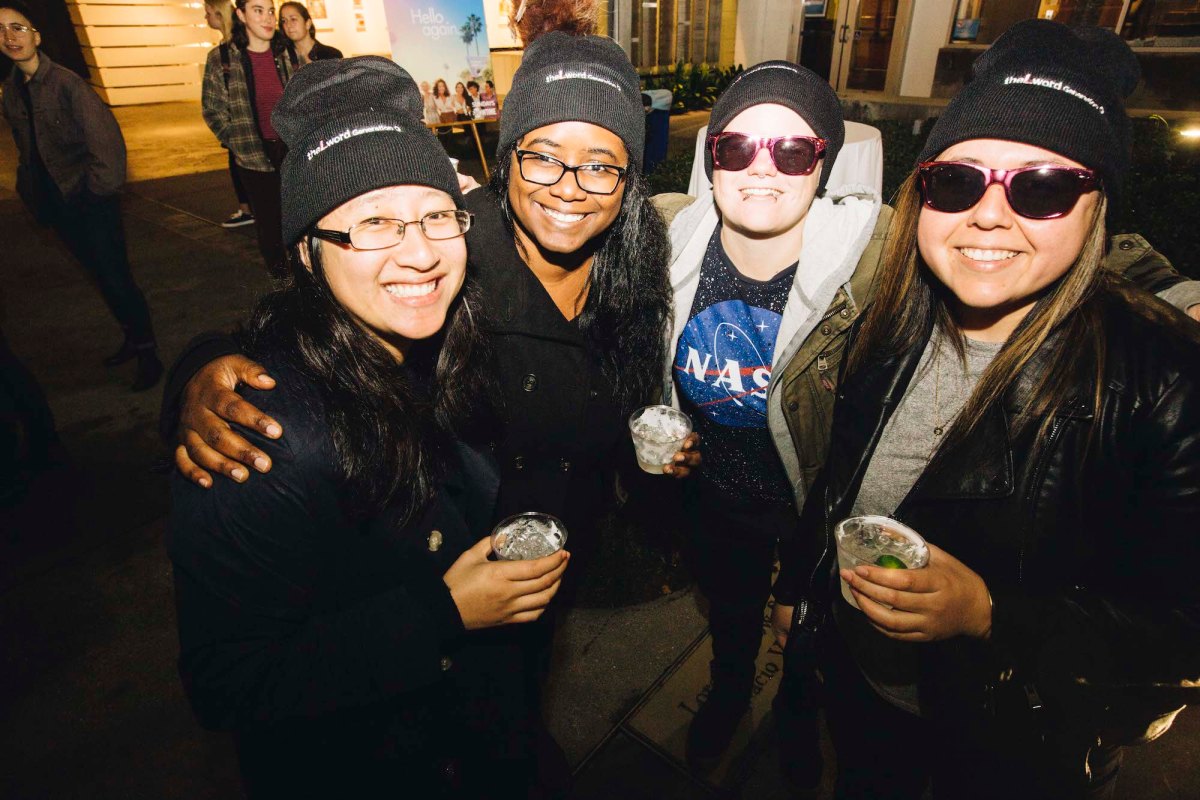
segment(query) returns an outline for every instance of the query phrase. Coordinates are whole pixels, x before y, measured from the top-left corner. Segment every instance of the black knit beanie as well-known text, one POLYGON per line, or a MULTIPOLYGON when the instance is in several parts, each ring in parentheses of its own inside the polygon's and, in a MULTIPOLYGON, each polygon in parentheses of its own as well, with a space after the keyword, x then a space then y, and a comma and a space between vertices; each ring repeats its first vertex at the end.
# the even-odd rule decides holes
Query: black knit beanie
POLYGON ((953 98, 933 127, 919 160, 931 160, 959 141, 984 138, 1021 142, 1050 150, 1098 171, 1112 208, 1130 164, 1130 127, 1123 103, 1140 79, 1140 68, 1129 46, 1112 31, 1098 28, 1072 28, 1048 20, 1028 20, 1013 25, 973 64, 971 81, 953 98))
MULTIPOLYGON (((773 60, 750 67, 734 79, 717 100, 712 109, 707 134, 714 135, 724 131, 731 120, 743 111, 755 105, 770 103, 784 106, 798 113, 818 136, 827 142, 821 169, 818 192, 825 188, 834 162, 845 140, 845 125, 840 101, 828 82, 809 69, 787 61, 773 60)), ((705 147, 705 172, 711 182, 713 174, 711 149, 705 147)))
POLYGON ((281 169, 282 229, 284 244, 292 245, 321 217, 348 200, 377 188, 409 184, 428 186, 448 193, 460 209, 464 204, 455 171, 437 139, 422 123, 423 101, 416 83, 404 69, 384 57, 365 56, 354 58, 315 61, 295 73, 271 115, 272 124, 289 147, 281 169))
POLYGON ((577 36, 556 30, 538 37, 526 50, 504 103, 500 124, 498 151, 502 155, 523 135, 539 127, 565 121, 583 121, 607 129, 619 137, 628 151, 630 163, 640 168, 644 152, 645 120, 638 75, 622 49, 612 39, 596 36, 577 36))

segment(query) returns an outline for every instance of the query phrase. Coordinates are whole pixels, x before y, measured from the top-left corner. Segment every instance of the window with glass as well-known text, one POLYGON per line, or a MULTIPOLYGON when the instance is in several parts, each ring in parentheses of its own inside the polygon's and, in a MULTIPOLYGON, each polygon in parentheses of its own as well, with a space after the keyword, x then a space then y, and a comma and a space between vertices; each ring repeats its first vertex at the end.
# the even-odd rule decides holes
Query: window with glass
POLYGON ((680 61, 693 64, 718 63, 720 48, 721 0, 631 0, 631 60, 635 66, 641 68, 672 65, 680 61))
POLYGON ((951 37, 952 43, 971 44, 990 44, 1011 25, 1023 19, 1035 18, 1048 19, 1071 25, 1087 25, 1109 28, 1120 33, 1133 47, 1200 47, 1200 0, 958 0, 951 37))

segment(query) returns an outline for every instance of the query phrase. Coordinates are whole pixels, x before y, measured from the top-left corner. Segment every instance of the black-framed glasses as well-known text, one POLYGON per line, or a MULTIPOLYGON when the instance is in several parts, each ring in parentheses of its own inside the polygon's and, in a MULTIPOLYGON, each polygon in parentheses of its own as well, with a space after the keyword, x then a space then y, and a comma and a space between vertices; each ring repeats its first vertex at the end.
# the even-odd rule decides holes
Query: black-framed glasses
POLYGON ((946 161, 931 161, 920 164, 918 170, 924 205, 932 210, 947 213, 955 213, 967 210, 978 204, 992 183, 1000 183, 1004 188, 1007 201, 1013 212, 1025 218, 1041 220, 1062 217, 1073 209, 1081 196, 1097 188, 1100 182, 1093 170, 1053 164, 1034 165, 1010 170, 988 168, 974 163, 946 161))
POLYGON ((518 149, 516 153, 519 172, 525 180, 539 185, 550 186, 557 184, 566 172, 573 173, 578 187, 583 191, 591 194, 610 195, 616 191, 627 172, 627 168, 595 162, 572 166, 547 154, 535 151, 518 149))
POLYGON ((736 132, 722 132, 706 137, 712 155, 714 168, 729 171, 741 171, 749 167, 761 149, 766 148, 776 169, 783 174, 794 176, 804 176, 812 173, 823 156, 827 143, 823 138, 798 135, 771 137, 758 137, 736 132))
POLYGON ((313 227, 310 231, 310 235, 317 238, 349 246, 356 250, 366 251, 386 249, 402 242, 409 225, 418 225, 425 237, 432 241, 453 239, 464 235, 471 227, 473 216, 470 212, 459 210, 446 210, 427 213, 418 220, 408 221, 386 218, 372 218, 356 224, 345 231, 337 231, 313 227))
POLYGON ((11 23, 7 24, 0 23, 0 34, 11 32, 20 35, 37 32, 37 29, 21 23, 11 23))

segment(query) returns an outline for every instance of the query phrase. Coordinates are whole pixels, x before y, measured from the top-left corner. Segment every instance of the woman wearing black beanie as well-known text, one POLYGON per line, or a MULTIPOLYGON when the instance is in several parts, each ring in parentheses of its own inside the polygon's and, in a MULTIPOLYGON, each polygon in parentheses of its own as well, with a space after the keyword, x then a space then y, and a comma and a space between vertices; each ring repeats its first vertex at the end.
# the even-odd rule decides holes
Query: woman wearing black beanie
POLYGON ((537 620, 559 587, 568 556, 562 551, 530 561, 489 561, 496 474, 489 457, 455 439, 486 391, 485 375, 460 368, 484 342, 476 324, 482 302, 468 280, 464 235, 472 225, 449 160, 429 156, 439 146, 421 120, 422 97, 407 73, 388 59, 368 57, 313 62, 290 81, 272 117, 290 150, 282 165, 282 217, 289 272, 281 287, 263 298, 252 316, 243 344, 281 380, 275 392, 242 390, 289 429, 281 441, 246 432, 275 462, 275 470, 244 487, 224 480, 207 491, 176 475, 167 545, 174 569, 184 689, 202 725, 234 732, 245 789, 251 798, 399 796, 505 800, 526 796, 534 774, 535 704, 526 695, 521 651, 497 639, 501 629, 537 620))
POLYGON ((1200 551, 1194 531, 1200 500, 1200 330, 1183 315, 1103 270, 1106 215, 1128 169, 1129 128, 1122 101, 1138 81, 1137 62, 1123 41, 1109 32, 1033 20, 1013 26, 976 64, 974 80, 950 103, 932 131, 917 169, 900 190, 875 302, 854 327, 838 389, 828 459, 804 507, 799 534, 784 551, 775 593, 777 629, 789 631, 789 671, 815 656, 839 768, 838 798, 921 798, 932 780, 933 798, 1107 798, 1114 790, 1122 746, 1159 736, 1184 704, 1200 700, 1200 596, 1192 572, 1200 551), (839 522, 857 515, 885 515, 913 529, 928 542, 928 566, 894 570, 890 561, 838 570, 832 531, 839 522))

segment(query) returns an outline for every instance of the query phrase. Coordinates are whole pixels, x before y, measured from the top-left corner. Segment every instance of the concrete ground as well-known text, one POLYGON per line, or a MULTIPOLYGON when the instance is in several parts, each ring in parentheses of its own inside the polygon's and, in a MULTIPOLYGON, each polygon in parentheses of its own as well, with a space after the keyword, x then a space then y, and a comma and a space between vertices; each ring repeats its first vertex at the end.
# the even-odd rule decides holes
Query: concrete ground
MULTIPOLYGON (((189 713, 174 670, 177 650, 170 573, 162 542, 166 500, 165 450, 155 435, 158 393, 130 394, 131 368, 104 369, 99 360, 118 345, 119 333, 84 275, 51 235, 36 229, 12 193, 14 157, 7 131, 0 131, 0 320, 12 347, 45 388, 70 458, 52 470, 32 476, 25 497, 0 512, 0 798, 233 798, 241 796, 229 737, 201 731, 189 713)), ((705 776, 689 774, 680 757, 683 732, 703 690, 708 644, 700 600, 687 589, 618 609, 578 609, 567 614, 548 709, 550 724, 576 770, 575 798, 783 797, 768 712, 779 657, 763 644, 757 701, 727 761, 705 776)), ((153 310, 164 360, 170 361, 193 333, 234 325, 268 284, 249 230, 225 231, 216 224, 234 208, 223 154, 202 126, 196 105, 171 104, 118 110, 132 154, 124 210, 133 267, 153 310)), ((1200 797, 1200 717, 1189 709, 1162 740, 1129 751, 1117 794, 1125 800, 1180 800, 1200 797)), ((681 148, 689 146, 703 114, 671 120, 681 148)), ((831 796, 828 770, 820 797, 831 796)))

